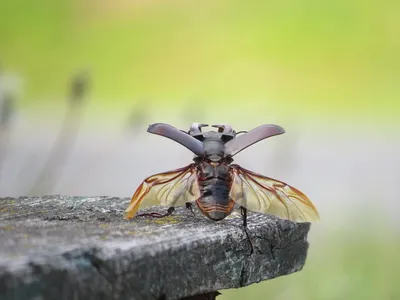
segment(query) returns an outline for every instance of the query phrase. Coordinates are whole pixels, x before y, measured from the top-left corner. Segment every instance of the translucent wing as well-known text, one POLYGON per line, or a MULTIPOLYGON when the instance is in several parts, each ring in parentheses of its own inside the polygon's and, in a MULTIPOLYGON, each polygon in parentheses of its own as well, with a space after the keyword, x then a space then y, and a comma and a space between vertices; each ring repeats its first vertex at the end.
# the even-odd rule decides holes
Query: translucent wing
POLYGON ((230 197, 238 204, 252 211, 272 214, 296 222, 309 222, 319 220, 319 215, 316 209, 307 196, 295 188, 283 182, 254 173, 237 165, 231 165, 232 186, 230 192, 230 197))
POLYGON ((200 197, 200 193, 197 181, 195 164, 191 164, 186 167, 163 173, 153 175, 145 179, 137 189, 132 197, 130 204, 125 213, 125 217, 128 219, 133 218, 140 206, 141 208, 155 205, 170 206, 179 206, 195 200, 200 197))

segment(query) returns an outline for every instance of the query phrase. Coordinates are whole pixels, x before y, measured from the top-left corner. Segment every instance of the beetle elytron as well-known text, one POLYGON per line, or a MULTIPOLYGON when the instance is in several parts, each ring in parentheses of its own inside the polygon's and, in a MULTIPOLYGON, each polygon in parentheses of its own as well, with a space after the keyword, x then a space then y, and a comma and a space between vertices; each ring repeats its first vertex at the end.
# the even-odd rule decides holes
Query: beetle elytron
POLYGON ((284 133, 285 131, 282 127, 270 124, 259 126, 247 132, 235 132, 230 125, 211 125, 219 129, 216 131, 202 132, 201 128, 209 125, 193 123, 188 132, 182 131, 170 125, 162 123, 156 123, 149 126, 148 132, 169 138, 191 150, 195 155, 194 162, 183 168, 153 175, 145 179, 137 189, 132 198, 130 204, 125 213, 127 219, 134 217, 141 204, 145 201, 156 200, 158 204, 169 207, 168 212, 164 214, 153 213, 147 214, 156 217, 163 217, 171 214, 175 206, 186 205, 189 209, 194 201, 205 216, 216 221, 224 219, 231 213, 236 203, 240 205, 243 217, 244 225, 246 227, 247 210, 270 214, 297 222, 307 222, 319 220, 318 212, 307 196, 295 188, 283 182, 247 170, 236 164, 231 164, 233 161, 232 157, 246 148, 266 138, 284 133))

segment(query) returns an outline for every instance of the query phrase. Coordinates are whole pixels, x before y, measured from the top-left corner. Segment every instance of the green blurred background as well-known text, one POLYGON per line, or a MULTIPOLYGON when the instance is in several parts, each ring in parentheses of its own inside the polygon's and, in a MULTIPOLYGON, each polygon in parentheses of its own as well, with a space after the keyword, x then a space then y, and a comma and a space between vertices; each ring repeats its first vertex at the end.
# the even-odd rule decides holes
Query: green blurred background
POLYGON ((249 105, 244 100, 253 98, 252 104, 270 108, 277 112, 290 110, 311 117, 324 115, 351 119, 365 117, 366 121, 379 116, 380 121, 398 120, 400 87, 400 20, 398 16, 400 5, 398 1, 313 1, 307 0, 265 1, 98 1, 3 0, 0 4, 0 61, 4 69, 11 69, 25 77, 24 99, 27 105, 34 105, 39 101, 48 101, 64 92, 69 77, 76 69, 87 68, 93 75, 94 82, 92 94, 101 104, 122 107, 137 98, 164 99, 157 104, 173 109, 173 104, 188 99, 198 99, 210 105, 216 101, 222 106, 231 104, 236 99, 235 107, 249 105))
MULTIPOLYGON (((134 109, 136 116, 151 111, 151 122, 169 121, 175 125, 194 121, 239 124, 250 128, 261 123, 278 123, 293 130, 297 128, 320 129, 315 135, 343 134, 348 138, 342 147, 358 146, 360 136, 388 148, 387 155, 366 148, 366 166, 369 160, 390 159, 381 170, 361 169, 350 180, 360 183, 352 192, 362 200, 350 208, 353 195, 322 208, 322 222, 313 225, 310 236, 311 246, 304 271, 241 289, 225 291, 218 299, 400 299, 400 287, 398 283, 400 243, 397 217, 389 222, 380 203, 385 202, 391 211, 398 211, 396 185, 400 178, 399 150, 400 87, 400 2, 371 0, 337 1, 294 0, 274 1, 211 1, 103 0, 57 1, 1 0, 0 5, 0 71, 16 74, 21 82, 18 92, 18 112, 40 120, 52 117, 58 109, 64 107, 71 78, 78 70, 87 70, 90 75, 90 90, 86 117, 93 125, 106 123, 111 127, 124 121, 134 109), (363 183, 362 175, 370 171, 370 181, 363 183), (390 189, 380 178, 386 176, 390 179, 390 189), (357 195, 361 184, 369 191, 357 195), (342 220, 342 213, 350 211, 351 217, 342 220)), ((329 195, 335 194, 346 179, 337 175, 325 191, 329 195)), ((338 154, 331 163, 340 164, 343 158, 338 154)), ((326 204, 322 198, 314 201, 319 208, 326 204)), ((303 176, 314 176, 303 167, 303 176)), ((323 182, 323 173, 314 186, 323 182)), ((351 153, 356 160, 359 153, 351 153)), ((326 138, 333 145, 337 142, 326 138)))

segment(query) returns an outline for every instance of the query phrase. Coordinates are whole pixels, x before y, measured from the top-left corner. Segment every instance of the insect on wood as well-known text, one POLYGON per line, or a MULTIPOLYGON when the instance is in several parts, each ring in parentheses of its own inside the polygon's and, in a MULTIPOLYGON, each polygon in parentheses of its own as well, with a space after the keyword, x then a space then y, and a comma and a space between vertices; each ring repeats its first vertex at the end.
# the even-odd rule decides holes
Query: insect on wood
POLYGON ((194 202, 206 217, 216 221, 222 220, 231 213, 236 203, 240 206, 244 225, 246 229, 247 210, 275 215, 296 222, 309 222, 318 220, 319 216, 317 210, 307 196, 297 189, 283 182, 255 173, 236 164, 232 164, 234 155, 254 144, 262 140, 286 132, 283 128, 277 125, 268 124, 259 126, 247 132, 235 132, 230 125, 211 125, 219 130, 217 131, 202 132, 202 128, 209 125, 193 123, 187 133, 163 122, 149 125, 148 132, 174 140, 192 151, 195 155, 194 162, 182 168, 150 176, 144 180, 135 192, 125 213, 127 219, 133 218, 143 202, 156 200, 157 204, 168 207, 168 211, 164 214, 155 213, 141 214, 146 216, 163 217, 170 215, 174 210, 174 206, 185 206, 191 209, 194 202))

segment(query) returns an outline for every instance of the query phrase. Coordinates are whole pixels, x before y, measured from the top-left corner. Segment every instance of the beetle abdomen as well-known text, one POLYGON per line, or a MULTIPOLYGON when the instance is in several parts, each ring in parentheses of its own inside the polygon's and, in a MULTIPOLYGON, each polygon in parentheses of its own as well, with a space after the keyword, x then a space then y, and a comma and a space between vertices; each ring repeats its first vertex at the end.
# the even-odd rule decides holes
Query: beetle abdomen
POLYGON ((229 166, 222 164, 217 164, 203 163, 200 167, 199 185, 201 196, 196 202, 202 212, 211 219, 215 220, 219 220, 223 219, 230 214, 234 206, 234 202, 229 198, 230 186, 230 180, 228 175, 229 171, 229 166))
POLYGON ((204 214, 211 219, 215 220, 219 220, 223 219, 230 214, 232 210, 234 205, 233 201, 229 199, 229 190, 228 186, 225 182, 223 183, 214 183, 207 185, 202 191, 201 189, 202 195, 197 201, 197 204, 203 213, 204 214))

